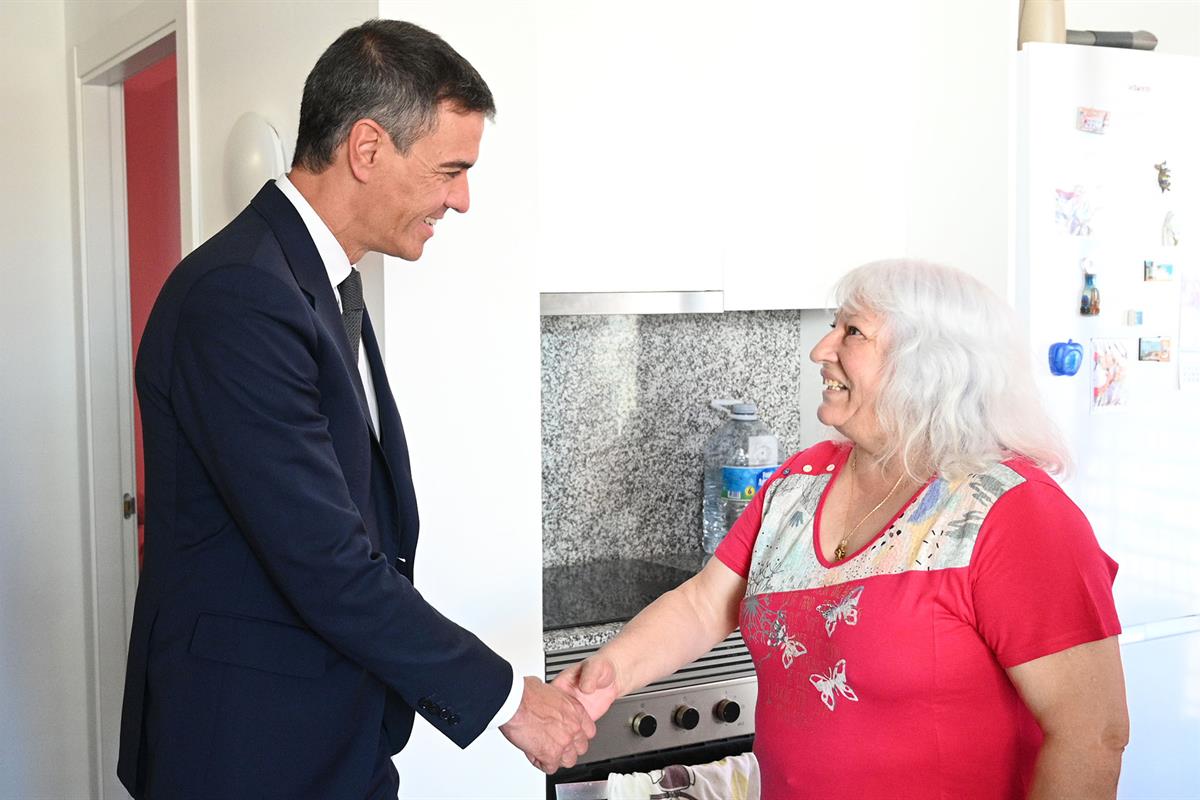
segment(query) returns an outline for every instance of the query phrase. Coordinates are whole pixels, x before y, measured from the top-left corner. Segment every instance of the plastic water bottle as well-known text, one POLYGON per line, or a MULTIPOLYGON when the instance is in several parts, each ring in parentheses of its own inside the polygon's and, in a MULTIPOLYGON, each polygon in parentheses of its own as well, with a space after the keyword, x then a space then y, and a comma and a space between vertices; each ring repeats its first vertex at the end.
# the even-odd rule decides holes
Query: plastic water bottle
POLYGON ((732 403, 728 401, 713 401, 711 406, 729 414, 729 419, 717 429, 707 443, 704 451, 703 520, 702 549, 707 554, 712 554, 746 506, 780 465, 780 449, 778 439, 759 418, 756 405, 752 403, 732 403))

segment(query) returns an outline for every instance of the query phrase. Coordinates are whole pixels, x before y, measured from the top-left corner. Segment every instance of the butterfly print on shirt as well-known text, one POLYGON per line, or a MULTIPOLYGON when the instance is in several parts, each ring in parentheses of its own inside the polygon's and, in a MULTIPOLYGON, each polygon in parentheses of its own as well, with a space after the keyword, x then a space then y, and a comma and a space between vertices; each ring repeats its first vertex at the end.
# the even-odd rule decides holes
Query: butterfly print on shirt
POLYGON ((836 604, 822 604, 817 606, 816 610, 824 617, 827 635, 831 638, 840 619, 850 626, 856 625, 858 620, 858 602, 864 590, 864 586, 859 586, 852 589, 836 604))
POLYGON ((810 675, 810 682, 821 694, 821 699, 828 710, 834 711, 836 703, 835 692, 847 700, 858 702, 858 697, 846 682, 846 659, 840 659, 826 674, 816 673, 810 675))
POLYGON ((771 647, 778 647, 782 652, 782 662, 785 669, 789 669, 796 656, 807 654, 807 649, 803 643, 788 634, 783 618, 777 618, 774 623, 774 627, 767 639, 766 644, 771 647))

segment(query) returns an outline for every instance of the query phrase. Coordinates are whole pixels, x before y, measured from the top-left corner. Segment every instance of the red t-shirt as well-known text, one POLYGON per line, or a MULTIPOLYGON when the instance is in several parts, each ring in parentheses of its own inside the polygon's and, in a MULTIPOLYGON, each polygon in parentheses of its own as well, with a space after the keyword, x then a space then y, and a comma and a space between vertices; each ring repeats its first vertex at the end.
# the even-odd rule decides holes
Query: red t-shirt
POLYGON ((824 560, 817 545, 817 522, 827 489, 848 458, 849 447, 825 442, 791 457, 755 497, 716 552, 716 557, 749 582, 740 612, 740 631, 755 661, 758 677, 755 752, 761 764, 763 800, 811 798, 973 798, 1024 798, 1043 735, 1004 671, 1009 667, 1121 632, 1111 593, 1117 565, 1101 550, 1084 515, 1043 471, 1022 460, 1011 460, 957 482, 933 478, 876 537, 836 565, 824 560))

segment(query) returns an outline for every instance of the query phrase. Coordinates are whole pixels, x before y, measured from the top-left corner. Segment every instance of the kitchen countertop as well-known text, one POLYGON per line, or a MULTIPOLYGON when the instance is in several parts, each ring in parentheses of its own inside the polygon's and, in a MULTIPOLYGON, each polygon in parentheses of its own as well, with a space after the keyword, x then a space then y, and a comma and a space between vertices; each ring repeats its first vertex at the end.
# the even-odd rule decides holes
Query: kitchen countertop
POLYGON ((693 573, 698 573, 708 561, 711 556, 699 551, 686 551, 642 556, 642 560, 683 569, 693 573))
POLYGON ((586 647, 597 647, 609 641, 623 628, 625 623, 621 622, 614 622, 598 625, 588 625, 543 632, 544 652, 549 653, 571 650, 586 647))
POLYGON ((626 620, 612 617, 632 615, 642 606, 651 602, 660 590, 653 587, 658 583, 672 586, 700 570, 708 559, 700 551, 644 555, 640 558, 589 563, 547 569, 545 582, 546 600, 556 606, 544 615, 546 627, 555 629, 543 631, 544 651, 551 652, 598 646, 613 638, 623 627, 626 620), (607 598, 614 589, 633 604, 610 604, 607 598), (593 624, 565 626, 561 622, 575 618, 599 620, 593 624), (649 583, 637 580, 635 573, 651 579, 649 583))

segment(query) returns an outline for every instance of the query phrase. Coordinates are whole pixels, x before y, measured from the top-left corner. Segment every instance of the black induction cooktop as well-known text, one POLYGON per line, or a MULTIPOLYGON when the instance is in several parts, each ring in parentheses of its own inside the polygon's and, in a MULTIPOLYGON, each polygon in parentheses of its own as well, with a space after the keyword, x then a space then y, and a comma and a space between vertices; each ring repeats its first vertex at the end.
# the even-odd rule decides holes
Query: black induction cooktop
POLYGON ((543 630, 554 630, 594 624, 627 621, 660 595, 678 586, 694 575, 696 571, 635 559, 608 559, 573 565, 545 568, 543 575, 543 630))

